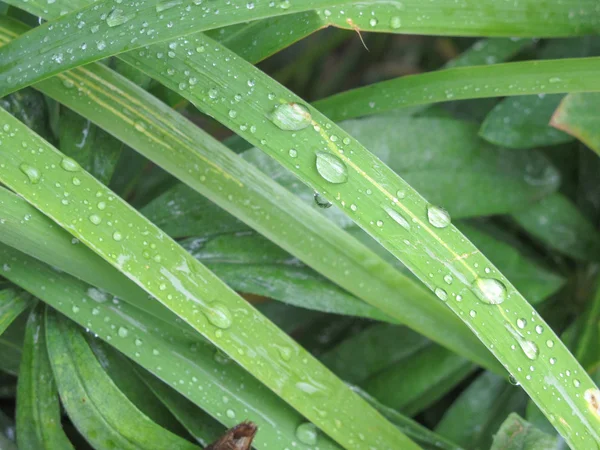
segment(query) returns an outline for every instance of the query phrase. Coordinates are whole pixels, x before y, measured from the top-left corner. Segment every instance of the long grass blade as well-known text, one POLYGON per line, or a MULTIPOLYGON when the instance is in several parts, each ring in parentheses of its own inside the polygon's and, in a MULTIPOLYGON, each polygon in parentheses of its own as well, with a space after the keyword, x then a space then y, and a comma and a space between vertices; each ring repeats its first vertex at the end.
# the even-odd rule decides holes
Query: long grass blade
MULTIPOLYGON (((14 289, 5 289, 0 291, 0 335, 4 332, 13 321, 26 309, 30 306, 30 297, 26 293, 20 292, 14 289)), ((2 269, 5 271, 10 269, 7 265, 2 269)))

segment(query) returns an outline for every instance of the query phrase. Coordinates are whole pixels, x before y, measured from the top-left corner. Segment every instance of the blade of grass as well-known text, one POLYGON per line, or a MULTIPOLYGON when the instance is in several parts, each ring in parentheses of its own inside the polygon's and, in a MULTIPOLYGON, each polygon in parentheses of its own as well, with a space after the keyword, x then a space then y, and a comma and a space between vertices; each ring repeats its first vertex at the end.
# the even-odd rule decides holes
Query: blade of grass
POLYGON ((97 360, 78 327, 67 319, 46 307, 45 318, 46 336, 48 353, 63 406, 80 433, 98 450, 107 450, 117 448, 126 450, 149 449, 198 450, 197 446, 164 429, 153 422, 131 403, 112 381, 97 360))
POLYGON ((558 447, 557 439, 555 436, 551 436, 541 431, 530 424, 516 414, 511 413, 502 425, 494 437, 493 443, 490 450, 517 450, 552 449, 558 447))
POLYGON ((25 328, 27 318, 27 314, 20 314, 0 336, 0 370, 8 374, 16 376, 18 373, 21 359, 25 328))
MULTIPOLYGON (((5 289, 0 292, 0 336, 13 321, 26 309, 30 306, 30 297, 26 293, 18 292, 14 289, 5 289)), ((6 266, 3 270, 6 271, 6 266)))
POLYGON ((17 440, 20 450, 62 450, 75 449, 61 427, 61 413, 57 388, 54 379, 46 346, 44 319, 44 303, 39 303, 30 313, 26 330, 22 357, 18 380, 17 406, 16 410, 17 440))
MULTIPOLYGON (((213 346, 180 325, 170 325, 124 302, 103 300, 91 295, 88 285, 64 273, 58 273, 46 265, 5 245, 0 243, 0 261, 11 263, 10 277, 13 281, 71 319, 84 326, 192 401, 228 427, 235 426, 241 417, 251 420, 257 424, 261 431, 253 444, 258 448, 275 448, 279 445, 291 446, 297 439, 295 433, 297 425, 304 420, 302 416, 213 346), (116 331, 120 328, 128 329, 128 338, 121 338, 116 331), (228 409, 236 413, 234 417, 227 413, 228 409)), ((319 447, 326 450, 340 449, 337 445, 326 437, 319 439, 319 447)), ((297 447, 306 450, 307 446, 303 444, 297 447)))
POLYGON ((5 124, 0 132, 1 148, 8 150, 0 153, 0 180, 17 192, 176 314, 331 436, 343 445, 359 440, 358 433, 372 437, 370 442, 361 443, 360 447, 377 445, 392 448, 401 441, 408 449, 416 445, 396 430, 362 400, 347 389, 344 384, 288 336, 282 332, 161 231, 82 169, 76 162, 66 157, 7 113, 0 109, 0 121, 5 124), (343 431, 325 418, 329 415, 344 423, 354 423, 360 419, 361 427, 354 427, 352 432, 343 431), (339 409, 339 398, 344 398, 344 409, 339 409), (67 206, 63 202, 66 192, 68 196, 67 206), (28 148, 43 149, 32 153, 28 148))
POLYGON ((340 93, 314 103, 315 108, 334 121, 381 113, 405 107, 441 102, 467 99, 522 95, 600 91, 600 83, 595 75, 600 69, 600 58, 586 58, 516 62, 482 66, 452 68, 423 74, 407 76, 381 82, 340 93))
MULTIPOLYGON (((331 228, 331 224, 310 208, 300 204, 296 198, 265 177, 263 173, 246 164, 197 127, 157 101, 142 90, 112 72, 103 65, 91 65, 83 69, 77 69, 64 78, 56 77, 35 86, 101 126, 132 147, 145 154, 158 164, 198 191, 247 223, 310 266, 358 297, 441 344, 498 373, 503 371, 490 354, 448 310, 431 299, 421 287, 410 281, 350 237, 336 229, 331 228)), ((15 22, 4 21, 0 18, 5 42, 24 30, 15 22)))
MULTIPOLYGON (((546 414, 554 418, 553 424, 572 446, 582 448, 600 440, 600 415, 589 406, 598 391, 592 381, 568 350, 510 282, 452 225, 446 212, 430 204, 395 173, 327 118, 264 74, 217 43, 203 36, 196 35, 176 42, 175 57, 166 62, 149 53, 142 55, 127 55, 138 68, 181 94, 198 107, 274 158, 347 214, 402 262, 470 327, 520 383, 546 414), (199 81, 194 86, 178 89, 186 70, 199 81), (230 71, 239 75, 223 81, 220 66, 225 60, 230 71), (568 369, 578 377, 576 384, 558 374, 568 369), (236 104, 234 98, 239 92, 247 94, 246 100, 236 104), (206 50, 199 59, 192 50, 203 45, 206 50), (534 367, 536 374, 532 375, 517 368, 534 367), (167 66, 176 72, 165 77, 167 66)), ((493 68, 501 72, 509 65, 500 65, 493 68)), ((586 80, 597 78, 589 72, 586 80)))

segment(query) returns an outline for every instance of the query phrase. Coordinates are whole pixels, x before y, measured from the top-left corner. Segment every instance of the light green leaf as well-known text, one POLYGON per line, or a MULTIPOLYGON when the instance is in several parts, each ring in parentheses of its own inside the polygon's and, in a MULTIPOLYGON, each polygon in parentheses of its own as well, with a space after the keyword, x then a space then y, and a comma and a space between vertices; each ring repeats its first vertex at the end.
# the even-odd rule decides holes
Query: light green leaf
POLYGON ((490 450, 550 450, 558 448, 557 438, 548 435, 537 429, 514 413, 509 415, 495 436, 493 444, 490 450))
POLYGON ((44 304, 38 304, 31 313, 28 319, 18 380, 17 407, 16 411, 17 433, 17 442, 21 450, 62 450, 74 449, 63 430, 61 424, 61 414, 58 393, 54 379, 46 347, 46 341, 44 319, 44 304))
POLYGON ((158 426, 134 406, 112 381, 95 357, 82 334, 76 326, 54 312, 47 310, 45 316, 46 336, 51 364, 62 402, 69 416, 81 434, 97 449, 141 449, 148 450, 181 449, 190 450, 199 448, 194 445, 158 426))

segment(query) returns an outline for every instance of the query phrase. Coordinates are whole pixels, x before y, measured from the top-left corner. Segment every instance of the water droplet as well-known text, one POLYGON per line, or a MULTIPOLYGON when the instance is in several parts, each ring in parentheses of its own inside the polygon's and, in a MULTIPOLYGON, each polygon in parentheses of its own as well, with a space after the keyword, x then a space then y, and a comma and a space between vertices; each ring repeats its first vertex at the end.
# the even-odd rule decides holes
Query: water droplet
POLYGON ((68 89, 74 87, 75 84, 74 81, 69 78, 65 78, 63 81, 63 86, 68 89))
POLYGON ((550 339, 549 338, 546 342, 546 344, 548 348, 552 348, 554 346, 554 342, 550 339))
POLYGON ((450 224, 451 220, 450 216, 448 212, 441 208, 436 206, 430 205, 427 209, 427 214, 428 220, 430 224, 437 228, 445 228, 450 224))
POLYGON ((101 217, 95 214, 93 214, 89 216, 89 221, 95 225, 99 225, 102 221, 101 217))
POLYGON ((75 177, 73 177, 72 180, 73 185, 78 186, 82 183, 81 182, 79 178, 75 177))
POLYGON ((303 105, 295 103, 285 103, 287 104, 280 105, 271 112, 268 117, 276 126, 283 130, 292 131, 302 130, 311 124, 312 118, 308 109, 303 105))
POLYGON ((556 358, 552 357, 549 359, 549 363, 552 365, 554 365, 556 362, 557 361, 556 358))
POLYGON ((318 434, 317 429, 315 425, 307 422, 302 424, 297 427, 296 432, 296 436, 300 442, 309 445, 316 445, 318 438, 318 434))
POLYGON ((156 12, 161 12, 167 10, 176 6, 182 4, 183 0, 169 0, 171 1, 167 1, 156 4, 156 12))
POLYGON ((536 333, 538 334, 542 334, 544 329, 541 325, 537 325, 535 328, 536 333))
POLYGON ((112 10, 108 17, 107 16, 106 22, 109 27, 113 27, 121 25, 127 22, 132 19, 136 15, 133 13, 127 14, 121 9, 117 8, 112 10))
POLYGON ((589 406, 592 411, 596 416, 600 416, 600 390, 596 388, 590 388, 585 391, 584 396, 585 401, 587 402, 589 406))
POLYGON ((509 374, 509 381, 512 385, 519 386, 520 384, 515 377, 511 374, 510 376, 509 374))
POLYGON ((375 27, 378 23, 378 20, 375 18, 371 18, 369 21, 369 23, 371 27, 375 27))
POLYGON ((406 195, 405 191, 403 190, 398 190, 396 193, 396 197, 399 199, 404 199, 406 195))
POLYGON ((472 310, 471 309, 469 313, 470 317, 475 318, 477 314, 476 311, 472 310))
POLYGON ((576 379, 574 379, 573 382, 573 384, 575 388, 579 388, 581 383, 580 384, 580 380, 576 379))
POLYGON ((447 293, 444 289, 438 288, 436 288, 434 292, 439 299, 443 301, 446 301, 448 296, 447 297, 447 293))
POLYGON ((219 303, 212 303, 204 312, 209 322, 216 326, 216 327, 224 329, 229 328, 232 324, 232 318, 231 313, 227 307, 219 303))
POLYGON ((448 274, 444 276, 444 281, 449 285, 451 285, 453 281, 453 277, 450 275, 448 274))
POLYGON ((410 223, 398 212, 390 207, 386 206, 382 207, 386 213, 397 223, 403 227, 404 229, 409 230, 410 228, 410 223))
POLYGON ((118 332, 119 337, 120 337, 124 338, 128 336, 128 330, 124 327, 119 327, 118 332))
POLYGON ((21 164, 20 166, 20 170, 27 176, 29 180, 32 184, 36 184, 40 181, 41 177, 41 175, 40 171, 36 168, 27 164, 21 164))
POLYGON ((227 417, 231 419, 234 419, 236 416, 235 412, 231 409, 228 409, 226 412, 227 417))
POLYGON ((534 342, 527 340, 518 340, 519 344, 527 358, 531 360, 535 360, 538 356, 539 354, 539 350, 537 346, 534 342))
POLYGON ((120 241, 122 239, 122 235, 119 231, 115 231, 113 234, 113 239, 116 241, 120 241))
POLYGON ((527 321, 525 319, 519 318, 521 319, 517 319, 516 323, 518 328, 522 329, 526 327, 527 321))
POLYGON ((477 297, 483 302, 487 304, 495 304, 493 305, 501 304, 506 298, 506 287, 499 281, 492 278, 477 278, 473 284, 473 290, 477 297))
POLYGON ((292 356, 292 350, 288 347, 279 347, 278 350, 281 357, 284 361, 290 361, 292 356))
POLYGON ((231 119, 232 117, 232 119, 237 117, 237 111, 233 110, 229 110, 228 114, 231 119))
POLYGON ((393 16, 390 20, 390 27, 393 29, 399 29, 401 26, 401 18, 397 16, 393 16))
POLYGON ((297 156, 297 150, 292 148, 293 149, 290 149, 288 153, 291 158, 296 158, 297 156))
POLYGON ((214 354, 213 358, 217 363, 222 364, 227 364, 231 361, 229 357, 224 353, 220 350, 217 350, 214 354))
POLYGON ((142 345, 143 344, 142 340, 141 340, 138 338, 136 338, 134 342, 137 347, 138 345, 138 347, 142 345))
POLYGON ((319 174, 327 181, 331 183, 338 184, 346 182, 348 177, 346 165, 336 156, 330 153, 320 151, 316 153, 316 167, 319 174))
POLYGON ((74 305, 72 308, 72 312, 74 313, 78 313, 80 309, 79 307, 74 305))
POLYGON ((75 160, 71 158, 66 157, 61 160, 60 166, 65 170, 69 172, 75 172, 80 170, 80 166, 79 165, 75 160))
POLYGON ((208 92, 208 96, 212 99, 216 99, 218 97, 218 93, 217 89, 211 88, 208 92))
POLYGON ((100 210, 104 210, 106 207, 106 203, 104 202, 99 202, 97 205, 98 209, 100 210))
POLYGON ((321 208, 326 209, 332 206, 332 203, 330 202, 318 192, 314 192, 314 201, 317 206, 321 208))

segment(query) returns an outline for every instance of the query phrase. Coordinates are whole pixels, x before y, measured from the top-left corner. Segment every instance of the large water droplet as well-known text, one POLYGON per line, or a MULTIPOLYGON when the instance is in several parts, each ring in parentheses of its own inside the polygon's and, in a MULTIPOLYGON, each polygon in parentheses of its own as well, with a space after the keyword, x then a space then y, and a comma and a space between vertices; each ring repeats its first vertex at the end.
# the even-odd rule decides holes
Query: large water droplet
POLYGON ((533 342, 528 340, 518 340, 519 344, 521 348, 528 359, 533 360, 537 359, 539 352, 538 346, 533 342))
POLYGON ((157 12, 161 12, 167 10, 183 3, 183 0, 169 0, 171 1, 167 1, 156 4, 156 10, 157 12))
POLYGON ((128 330, 124 327, 119 327, 118 332, 119 337, 120 337, 124 338, 128 336, 128 330))
POLYGON ((448 297, 447 294, 447 293, 444 289, 438 288, 436 288, 434 292, 439 299, 443 301, 446 301, 448 297))
POLYGON ((297 427, 296 432, 296 436, 300 442, 309 445, 316 445, 318 438, 318 434, 317 429, 315 425, 311 423, 303 423, 297 427))
POLYGON ((315 191, 314 198, 315 204, 319 207, 324 209, 328 208, 332 206, 332 203, 330 202, 319 193, 315 191))
POLYGON ((123 24, 135 17, 135 13, 131 13, 127 14, 121 9, 117 8, 112 10, 112 11, 107 18, 106 22, 109 27, 115 27, 123 24))
POLYGON ((450 216, 448 212, 441 208, 436 206, 430 205, 427 209, 427 214, 428 220, 430 224, 437 228, 445 228, 450 224, 451 220, 450 216))
POLYGON ((326 180, 331 183, 338 184, 346 182, 348 177, 346 165, 336 156, 330 153, 320 151, 316 153, 316 167, 319 174, 326 180))
POLYGON ((399 29, 401 26, 401 18, 397 16, 393 16, 390 20, 390 27, 393 29, 399 29))
POLYGON ((517 319, 516 323, 518 327, 518 328, 522 329, 526 327, 527 321, 525 319, 521 318, 517 319))
POLYGON ((232 323, 232 317, 231 313, 227 307, 219 303, 212 303, 204 312, 209 322, 219 328, 225 329, 230 327, 232 323))
POLYGON ((41 173, 38 169, 25 163, 20 165, 20 170, 27 176, 29 180, 32 184, 36 184, 40 181, 41 177, 41 173))
POLYGON ((75 172, 80 170, 80 166, 79 165, 76 161, 71 158, 66 157, 61 160, 60 166, 65 170, 71 172, 75 172))
POLYGON ((294 131, 303 129, 307 127, 311 124, 312 120, 311 114, 305 106, 295 103, 285 103, 287 104, 280 105, 271 112, 268 117, 276 126, 283 130, 294 131))
POLYGON ((403 227, 404 229, 409 230, 410 228, 410 223, 398 212, 390 207, 386 206, 382 207, 386 213, 397 223, 403 227))
POLYGON ((473 290, 477 297, 483 302, 487 304, 501 304, 506 298, 506 287, 499 281, 492 278, 477 278, 473 284, 473 290))

